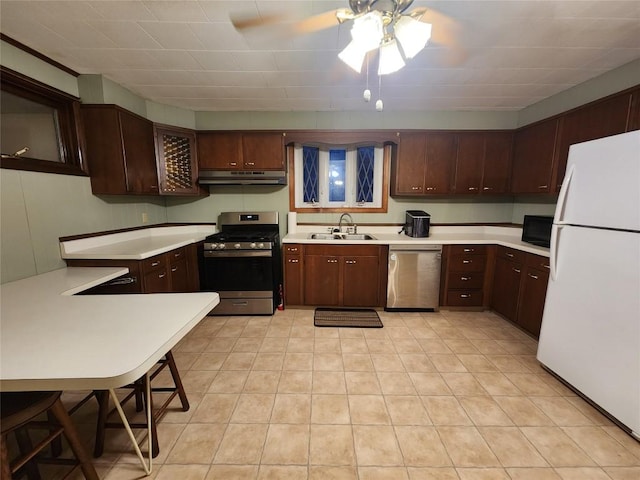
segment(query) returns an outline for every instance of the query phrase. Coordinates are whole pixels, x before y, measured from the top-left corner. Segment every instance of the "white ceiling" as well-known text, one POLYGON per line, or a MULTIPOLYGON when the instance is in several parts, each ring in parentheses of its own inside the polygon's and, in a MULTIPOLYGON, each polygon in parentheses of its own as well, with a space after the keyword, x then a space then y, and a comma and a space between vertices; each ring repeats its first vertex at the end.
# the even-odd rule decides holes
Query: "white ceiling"
MULTIPOLYGON (((280 35, 283 27, 264 28, 240 35, 229 22, 230 14, 263 15, 276 12, 288 12, 287 22, 348 5, 347 0, 283 1, 262 0, 252 1, 32 1, 0 0, 0 32, 81 73, 99 73, 148 100, 193 110, 226 111, 373 111, 373 105, 362 100, 367 75, 354 73, 336 57, 349 40, 350 22, 317 33, 293 37, 280 35)), ((461 28, 458 38, 468 56, 462 64, 450 65, 450 49, 430 44, 401 71, 382 78, 382 96, 386 111, 447 110, 518 110, 640 57, 640 1, 592 1, 512 0, 508 1, 458 0, 417 1, 410 8, 428 6, 456 20, 461 28)), ((372 65, 370 76, 372 100, 378 99, 378 80, 372 65)))

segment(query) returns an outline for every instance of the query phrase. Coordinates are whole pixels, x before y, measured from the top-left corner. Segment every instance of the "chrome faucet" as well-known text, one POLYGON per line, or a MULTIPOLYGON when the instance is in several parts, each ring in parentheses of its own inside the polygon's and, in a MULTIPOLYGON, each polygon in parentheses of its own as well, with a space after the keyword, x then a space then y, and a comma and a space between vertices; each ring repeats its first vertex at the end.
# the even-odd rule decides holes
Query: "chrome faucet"
MULTIPOLYGON (((340 217, 338 227, 338 231, 339 233, 343 233, 342 226, 342 224, 345 219, 345 217, 348 217, 349 223, 353 230, 353 233, 356 234, 357 232, 357 226, 354 222, 352 216, 348 213, 344 212, 340 217)), ((347 233, 349 233, 348 231, 347 229, 347 233)))

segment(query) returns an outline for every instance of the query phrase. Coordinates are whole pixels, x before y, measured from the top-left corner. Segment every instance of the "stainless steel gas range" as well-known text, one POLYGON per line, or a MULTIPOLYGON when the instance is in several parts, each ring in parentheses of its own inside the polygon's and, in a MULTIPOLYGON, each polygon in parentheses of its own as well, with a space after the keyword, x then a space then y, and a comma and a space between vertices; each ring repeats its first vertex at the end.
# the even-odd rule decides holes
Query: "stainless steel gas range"
POLYGON ((214 315, 272 315, 280 302, 280 293, 282 289, 282 275, 278 218, 278 212, 222 212, 218 219, 219 232, 206 238, 200 253, 200 278, 201 290, 218 292, 220 296, 220 304, 210 313, 214 315))

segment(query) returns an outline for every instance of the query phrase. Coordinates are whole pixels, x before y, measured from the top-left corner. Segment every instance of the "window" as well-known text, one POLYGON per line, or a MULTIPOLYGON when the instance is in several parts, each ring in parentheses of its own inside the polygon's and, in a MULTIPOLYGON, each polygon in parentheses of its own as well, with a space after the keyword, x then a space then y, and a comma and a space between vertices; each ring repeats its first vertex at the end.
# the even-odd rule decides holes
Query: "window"
POLYGON ((384 174, 386 147, 371 144, 354 146, 317 144, 312 145, 296 144, 293 148, 295 180, 295 209, 300 211, 307 209, 315 211, 333 211, 361 209, 368 211, 386 211, 386 198, 384 174))
POLYGON ((2 79, 0 97, 0 123, 1 167, 15 169, 79 175, 86 175, 82 162, 78 130, 79 100, 76 98, 3 67, 1 71, 2 79))

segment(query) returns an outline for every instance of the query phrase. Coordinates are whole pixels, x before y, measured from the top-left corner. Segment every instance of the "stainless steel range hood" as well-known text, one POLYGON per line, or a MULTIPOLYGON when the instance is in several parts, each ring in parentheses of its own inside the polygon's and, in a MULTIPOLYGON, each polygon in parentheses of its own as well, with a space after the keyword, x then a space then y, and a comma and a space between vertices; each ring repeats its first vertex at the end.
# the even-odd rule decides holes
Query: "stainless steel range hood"
POLYGON ((286 171, 218 171, 204 170, 199 172, 199 176, 198 180, 199 184, 218 185, 287 185, 287 176, 286 171))

